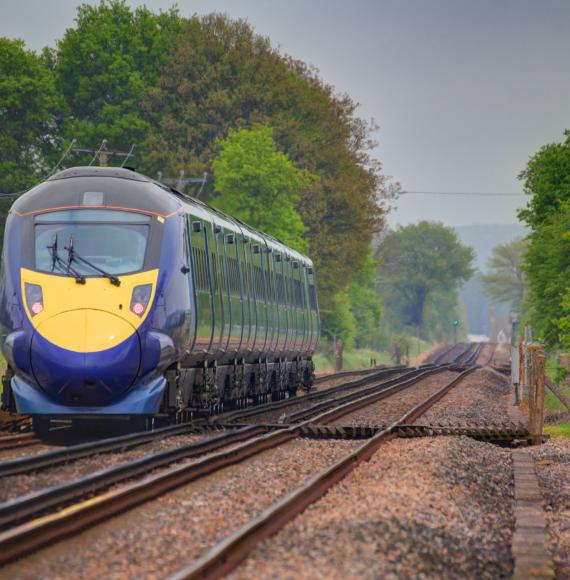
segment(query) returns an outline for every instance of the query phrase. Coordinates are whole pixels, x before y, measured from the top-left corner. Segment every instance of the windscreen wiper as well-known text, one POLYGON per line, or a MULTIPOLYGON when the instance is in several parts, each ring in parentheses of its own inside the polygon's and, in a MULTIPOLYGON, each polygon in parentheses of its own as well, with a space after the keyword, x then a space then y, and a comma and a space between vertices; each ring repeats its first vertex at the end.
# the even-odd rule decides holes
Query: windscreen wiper
POLYGON ((75 260, 83 263, 100 273, 104 277, 108 278, 113 285, 120 286, 121 282, 118 277, 111 274, 100 268, 88 260, 79 255, 74 249, 73 242, 73 237, 70 235, 69 246, 64 248, 68 251, 68 265, 72 263, 75 260))
POLYGON ((57 265, 63 273, 70 274, 74 277, 77 283, 81 284, 85 284, 85 277, 78 272, 72 267, 70 263, 66 264, 64 260, 59 256, 58 249, 58 237, 56 233, 52 245, 46 247, 50 250, 52 258, 52 273, 55 269, 57 265))

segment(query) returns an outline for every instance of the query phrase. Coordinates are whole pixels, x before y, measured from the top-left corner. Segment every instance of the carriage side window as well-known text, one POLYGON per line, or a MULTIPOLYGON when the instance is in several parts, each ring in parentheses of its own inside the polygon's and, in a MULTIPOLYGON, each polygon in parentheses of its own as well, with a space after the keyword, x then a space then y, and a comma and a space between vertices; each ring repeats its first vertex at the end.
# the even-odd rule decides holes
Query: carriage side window
POLYGON ((311 309, 316 311, 317 307, 316 292, 314 284, 309 284, 309 295, 310 305, 311 309))

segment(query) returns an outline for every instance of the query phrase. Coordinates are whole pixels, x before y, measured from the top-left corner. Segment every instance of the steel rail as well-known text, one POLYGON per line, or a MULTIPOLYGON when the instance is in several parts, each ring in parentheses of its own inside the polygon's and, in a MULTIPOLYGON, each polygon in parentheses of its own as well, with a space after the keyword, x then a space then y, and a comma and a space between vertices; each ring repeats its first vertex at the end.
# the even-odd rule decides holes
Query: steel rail
POLYGON ((0 436, 0 452, 5 450, 17 448, 21 448, 30 446, 35 445, 42 444, 42 441, 33 433, 23 433, 21 434, 0 436))
POLYGON ((262 426, 247 426, 240 429, 204 440, 146 455, 140 458, 92 473, 75 480, 27 494, 6 502, 0 503, 0 530, 4 530, 32 517, 37 517, 50 508, 63 505, 69 502, 106 489, 112 485, 179 461, 183 459, 193 458, 252 438, 267 433, 267 428, 262 426))
POLYGON ((339 371, 334 373, 327 374, 316 377, 313 382, 313 385, 317 385, 327 381, 332 380, 338 378, 342 378, 359 375, 363 375, 372 373, 385 369, 375 368, 370 368, 366 369, 359 369, 339 371))
POLYGON ((162 438, 184 434, 203 433, 207 427, 186 423, 160 428, 153 431, 136 433, 88 442, 31 456, 22 457, 0 463, 0 477, 18 475, 38 471, 45 468, 49 468, 64 464, 71 461, 95 455, 130 449, 162 438))
POLYGON ((435 356, 432 362, 437 365, 441 363, 446 356, 450 353, 458 346, 457 344, 453 344, 435 356))
MULTIPOLYGON (((312 422, 306 421, 299 424, 275 430, 264 435, 247 439, 228 448, 223 448, 193 462, 173 466, 133 483, 127 483, 119 488, 85 500, 78 504, 72 505, 58 512, 31 520, 32 515, 59 503, 56 490, 62 486, 36 492, 4 504, 5 514, 4 525, 10 525, 11 521, 26 521, 0 533, 0 565, 18 558, 46 544, 88 527, 167 492, 179 486, 244 460, 263 451, 276 447, 297 437, 303 427, 307 426, 312 422)), ((108 487, 106 480, 100 480, 95 488, 88 476, 69 484, 77 486, 75 490, 85 481, 90 485, 89 490, 91 494, 102 487, 108 487)), ((344 413, 349 413, 360 400, 343 405, 344 413)), ((314 418, 325 421, 330 416, 331 410, 314 418)), ((430 369, 421 374, 433 374, 434 369, 430 369)), ((69 493, 71 488, 65 487, 65 494, 69 493)), ((153 462, 153 455, 149 455, 148 461, 153 462)), ((343 410, 334 409, 337 414, 343 410)), ((422 379, 414 376, 414 381, 422 379)), ((177 460, 184 458, 178 455, 177 460)))
POLYGON ((327 400, 322 402, 307 409, 303 409, 289 416, 290 423, 305 420, 318 413, 322 413, 332 407, 333 408, 330 414, 323 414, 319 416, 325 418, 332 417, 327 420, 333 420, 336 413, 340 413, 340 416, 346 414, 346 409, 353 411, 370 404, 391 396, 401 391, 406 389, 427 377, 448 370, 447 367, 436 367, 436 368, 419 371, 415 371, 403 377, 389 380, 384 382, 347 395, 338 400, 327 400))
POLYGON ((397 436, 395 430, 413 417, 417 417, 434 404, 474 369, 468 369, 396 421, 330 467, 320 472, 298 488, 285 496, 248 523, 217 544, 196 561, 171 576, 169 580, 193 580, 199 578, 220 578, 230 572, 243 561, 258 543, 272 536, 309 506, 323 496, 328 490, 356 468, 362 462, 370 459, 376 450, 384 443, 397 436))
POLYGON ((364 377, 325 389, 319 390, 308 394, 302 397, 292 397, 279 401, 259 405, 252 408, 224 413, 211 418, 212 420, 227 421, 241 420, 245 419, 269 412, 275 411, 295 405, 302 404, 306 401, 316 400, 328 397, 338 392, 349 389, 357 389, 383 377, 418 370, 413 367, 404 367, 400 366, 381 369, 364 377))
MULTIPOLYGON (((0 477, 12 476, 31 472, 64 464, 71 461, 95 455, 133 448, 161 438, 202 431, 209 423, 205 420, 159 428, 152 431, 129 434, 80 444, 32 456, 23 457, 0 463, 0 477)), ((211 420, 222 421, 238 420, 297 404, 305 400, 314 400, 330 396, 342 390, 357 388, 366 385, 380 376, 385 376, 404 371, 408 367, 391 367, 387 369, 379 369, 375 373, 358 380, 317 392, 298 398, 291 398, 276 402, 257 406, 253 408, 212 417, 211 420)))

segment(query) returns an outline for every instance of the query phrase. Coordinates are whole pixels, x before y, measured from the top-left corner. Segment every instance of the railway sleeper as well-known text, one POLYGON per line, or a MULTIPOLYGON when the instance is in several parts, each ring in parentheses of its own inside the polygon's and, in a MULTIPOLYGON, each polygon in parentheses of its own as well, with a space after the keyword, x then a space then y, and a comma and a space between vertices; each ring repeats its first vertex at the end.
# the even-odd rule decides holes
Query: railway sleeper
MULTIPOLYGON (((442 436, 466 436, 477 440, 518 446, 528 444, 531 436, 525 426, 511 423, 498 425, 490 424, 462 424, 436 425, 408 425, 396 426, 392 428, 392 433, 398 437, 403 438, 433 437, 442 436)), ((300 436, 313 439, 369 439, 386 428, 386 426, 371 427, 367 426, 345 426, 309 425, 300 429, 300 436)))

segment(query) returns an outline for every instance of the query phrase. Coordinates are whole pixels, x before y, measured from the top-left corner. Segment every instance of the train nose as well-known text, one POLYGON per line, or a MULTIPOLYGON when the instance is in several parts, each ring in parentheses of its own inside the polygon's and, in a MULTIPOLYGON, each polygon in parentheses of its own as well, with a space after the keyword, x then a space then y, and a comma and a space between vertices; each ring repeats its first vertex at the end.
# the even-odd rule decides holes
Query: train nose
POLYGON ((81 309, 61 313, 46 320, 38 326, 33 336, 31 346, 31 362, 34 375, 42 389, 64 402, 83 406, 107 404, 129 388, 137 376, 141 358, 140 340, 137 331, 130 323, 112 313, 93 309, 81 309))

